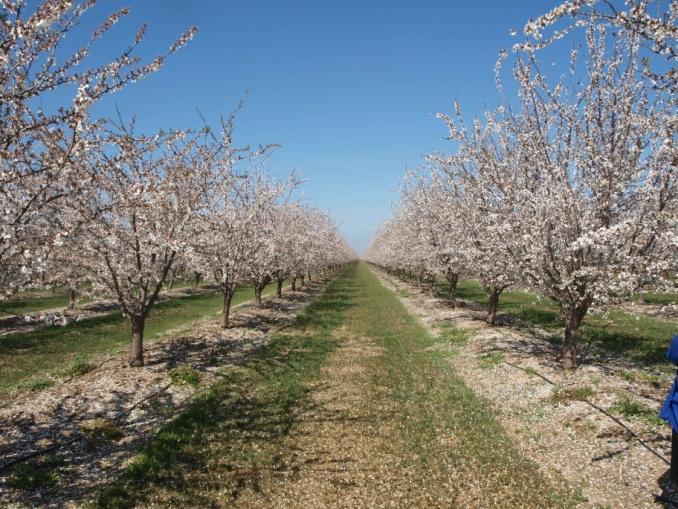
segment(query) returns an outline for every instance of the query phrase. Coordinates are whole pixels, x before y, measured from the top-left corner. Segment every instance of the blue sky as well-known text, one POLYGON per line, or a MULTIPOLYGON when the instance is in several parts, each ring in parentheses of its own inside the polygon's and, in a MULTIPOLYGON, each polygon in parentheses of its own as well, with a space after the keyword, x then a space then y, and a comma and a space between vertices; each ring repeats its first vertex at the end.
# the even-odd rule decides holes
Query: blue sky
POLYGON ((308 181, 305 188, 309 203, 331 213, 352 245, 360 252, 382 220, 388 216, 398 182, 406 167, 418 167, 424 154, 446 148, 444 125, 434 117, 437 111, 451 111, 453 98, 459 98, 469 114, 498 104, 493 72, 499 50, 515 42, 508 32, 548 10, 559 2, 527 0, 494 1, 310 0, 187 1, 183 0, 111 0, 100 3, 84 22, 99 22, 107 12, 126 5, 132 12, 95 47, 95 60, 125 48, 141 22, 149 23, 149 31, 139 54, 149 59, 161 52, 191 24, 200 27, 194 40, 166 62, 164 69, 97 105, 95 114, 109 115, 115 103, 126 114, 136 113, 142 129, 181 128, 199 125, 196 108, 212 121, 229 112, 247 90, 246 105, 237 122, 237 137, 240 143, 260 144, 274 142, 282 145, 270 162, 271 171, 280 175, 296 168, 308 181))

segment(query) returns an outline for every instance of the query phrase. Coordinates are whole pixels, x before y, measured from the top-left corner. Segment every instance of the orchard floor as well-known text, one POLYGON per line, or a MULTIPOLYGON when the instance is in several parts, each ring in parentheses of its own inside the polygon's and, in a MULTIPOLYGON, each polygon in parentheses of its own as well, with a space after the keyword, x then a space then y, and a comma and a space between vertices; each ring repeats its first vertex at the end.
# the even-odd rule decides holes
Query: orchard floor
POLYGON ((284 290, 282 298, 266 297, 261 309, 250 301, 234 306, 230 330, 221 329, 216 308, 209 306, 184 318, 184 323, 174 323, 174 330, 166 330, 145 349, 146 365, 142 368, 128 368, 126 350, 109 356, 84 373, 77 373, 46 388, 30 392, 20 392, 0 404, 0 507, 80 507, 101 486, 122 471, 138 449, 207 387, 224 377, 223 372, 240 365, 271 339, 276 332, 289 324, 327 285, 328 278, 319 278, 294 292, 284 290), (33 454, 37 455, 10 468, 2 468, 7 464, 33 454), (195 320, 195 314, 205 317, 195 320))
POLYGON ((208 389, 174 421, 161 430, 93 502, 98 507, 502 507, 568 507, 576 504, 577 496, 557 473, 543 471, 519 452, 492 415, 492 409, 465 386, 447 360, 446 340, 431 336, 364 264, 354 264, 304 311, 291 326, 282 331, 238 370, 224 373, 225 378, 208 389))
MULTIPOLYGON (((498 359, 485 349, 491 340, 512 335, 503 330, 489 331, 462 310, 449 310, 442 301, 426 297, 359 262, 332 281, 314 281, 312 290, 271 300, 265 312, 242 308, 235 334, 224 334, 210 321, 151 352, 147 380, 134 369, 108 366, 110 377, 120 377, 116 390, 128 391, 125 421, 113 429, 78 420, 69 431, 86 437, 73 450, 47 456, 13 471, 1 473, 0 502, 15 507, 243 507, 247 508, 392 507, 651 507, 662 467, 621 433, 595 434, 587 421, 571 420, 554 430, 556 449, 548 448, 546 424, 555 425, 546 407, 576 409, 562 415, 577 417, 581 402, 537 383, 538 376, 497 367, 510 355, 498 359), (622 472, 602 478, 594 491, 577 476, 575 459, 586 474, 591 464, 621 468, 637 467, 623 484, 622 472), (591 449, 575 447, 590 440, 597 448, 607 440, 611 457, 591 457, 591 449), (524 395, 537 413, 519 413, 524 395), (507 385, 509 392, 492 391, 493 380, 507 385), (140 382, 149 397, 131 391, 140 382), (166 383, 170 388, 159 396, 154 393, 166 383)), ((75 386, 74 398, 98 386, 99 377, 90 373, 75 386)), ((532 350, 520 359, 541 358, 532 350)), ((102 413, 112 410, 104 397, 102 413)))
POLYGON ((406 307, 432 335, 451 339, 447 345, 451 352, 448 361, 475 393, 496 409, 496 417, 513 441, 527 457, 539 464, 542 472, 552 472, 565 478, 579 494, 579 506, 595 508, 625 508, 678 507, 678 495, 668 481, 671 429, 656 416, 673 380, 673 374, 662 366, 639 364, 625 356, 608 354, 605 358, 583 357, 577 371, 563 371, 560 366, 559 347, 539 334, 531 334, 505 316, 499 316, 497 327, 485 324, 485 310, 469 300, 455 309, 443 298, 432 297, 412 284, 375 269, 383 284, 394 291, 406 307))

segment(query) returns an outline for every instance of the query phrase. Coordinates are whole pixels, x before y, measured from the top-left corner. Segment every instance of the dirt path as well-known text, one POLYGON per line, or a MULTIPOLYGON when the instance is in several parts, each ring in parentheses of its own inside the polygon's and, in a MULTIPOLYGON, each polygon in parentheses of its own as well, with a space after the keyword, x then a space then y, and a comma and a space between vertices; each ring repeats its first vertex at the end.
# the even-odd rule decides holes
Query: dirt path
MULTIPOLYGON (((298 422, 281 447, 280 463, 286 466, 284 475, 273 471, 259 483, 267 507, 481 507, 495 506, 530 507, 561 507, 570 505, 572 499, 559 478, 545 479, 512 448, 487 412, 485 407, 439 359, 447 355, 445 347, 437 343, 401 309, 393 293, 385 289, 363 265, 355 305, 346 312, 346 324, 334 333, 339 345, 324 363, 319 380, 311 387, 310 404, 296 416, 298 422)), ((261 496, 238 500, 244 507, 263 507, 261 496)))
POLYGON ((469 386, 498 409, 497 417, 521 450, 545 470, 564 477, 581 492, 581 507, 636 508, 674 506, 670 501, 676 499, 667 482, 668 465, 662 458, 670 458, 670 429, 655 417, 671 381, 670 377, 650 378, 641 371, 632 369, 613 369, 597 364, 583 365, 573 374, 560 370, 557 348, 543 339, 527 336, 507 327, 489 327, 483 320, 483 312, 465 308, 452 309, 445 301, 425 295, 412 285, 378 271, 381 282, 396 292, 409 311, 433 334, 443 335, 452 330, 462 331, 464 338, 455 345, 456 355, 449 360, 469 386), (600 411, 604 410, 620 422, 614 420, 600 411))
POLYGON ((161 437, 137 463, 144 467, 135 469, 103 497, 100 507, 115 499, 118 507, 230 507, 248 508, 389 507, 572 507, 576 495, 557 474, 547 478, 536 465, 523 457, 494 419, 490 408, 464 385, 446 358, 452 354, 447 343, 430 336, 363 264, 353 266, 305 311, 298 323, 282 332, 249 364, 209 392, 202 408, 188 409, 180 427, 170 427, 159 435, 173 438, 165 444, 161 437))
MULTIPOLYGON (((288 465, 285 475, 271 476, 263 482, 269 495, 266 507, 278 508, 299 507, 375 507, 385 500, 405 500, 407 483, 403 483, 402 472, 393 467, 401 461, 388 439, 395 434, 391 417, 395 409, 386 404, 374 405, 369 390, 370 378, 366 361, 371 357, 382 355, 382 350, 369 338, 356 336, 343 327, 336 335, 341 346, 328 358, 321 372, 321 380, 312 386, 311 404, 297 416, 298 422, 294 432, 283 444, 282 464, 288 465)), ((241 503, 248 504, 244 498, 241 503)))

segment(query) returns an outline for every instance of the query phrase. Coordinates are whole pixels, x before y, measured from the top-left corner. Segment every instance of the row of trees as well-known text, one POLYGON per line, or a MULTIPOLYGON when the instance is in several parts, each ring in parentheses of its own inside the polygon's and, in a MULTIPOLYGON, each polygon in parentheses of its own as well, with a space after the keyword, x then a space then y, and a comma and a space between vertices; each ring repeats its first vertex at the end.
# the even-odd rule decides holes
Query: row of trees
MULTIPOLYGON (((370 261, 394 270, 403 270, 431 280, 442 275, 450 282, 450 296, 453 301, 459 275, 478 279, 488 296, 488 322, 494 322, 501 293, 516 282, 552 299, 560 306, 564 320, 563 367, 574 368, 577 361, 577 331, 589 309, 649 288, 675 290, 678 267, 678 208, 675 92, 676 2, 627 2, 615 8, 613 2, 569 1, 525 26, 526 41, 513 47, 513 76, 517 85, 517 99, 466 124, 458 102, 452 115, 440 114, 457 149, 452 155, 432 154, 426 167, 406 175, 400 199, 392 218, 380 229, 365 255, 370 261), (583 41, 575 39, 567 69, 546 73, 539 58, 543 49, 579 29, 583 41)), ((502 69, 510 55, 502 52, 498 69, 502 69)))
MULTIPOLYGON (((298 278, 345 262, 354 256, 329 217, 292 198, 300 183, 293 175, 285 180, 272 178, 262 168, 274 146, 237 147, 233 139, 235 113, 222 119, 218 129, 161 130, 150 134, 138 134, 134 121, 125 121, 121 115, 111 120, 91 119, 88 112, 94 102, 160 68, 165 54, 144 65, 133 53, 145 34, 142 26, 127 49, 109 64, 88 70, 83 63, 91 48, 127 11, 114 12, 94 33, 87 44, 71 55, 60 55, 61 42, 95 3, 90 0, 76 5, 66 0, 45 0, 28 13, 24 0, 3 0, 0 21, 0 292, 4 299, 19 289, 47 283, 64 285, 71 290, 115 298, 132 326, 131 366, 143 365, 143 335, 145 321, 165 284, 179 272, 187 276, 212 278, 224 297, 223 326, 228 327, 230 305, 237 283, 250 281, 260 303, 263 287, 275 280, 280 294, 284 278, 298 278), (71 91, 72 98, 47 110, 42 103, 52 104, 71 91)), ((168 55, 184 45, 196 33, 193 27, 169 48, 168 55)))

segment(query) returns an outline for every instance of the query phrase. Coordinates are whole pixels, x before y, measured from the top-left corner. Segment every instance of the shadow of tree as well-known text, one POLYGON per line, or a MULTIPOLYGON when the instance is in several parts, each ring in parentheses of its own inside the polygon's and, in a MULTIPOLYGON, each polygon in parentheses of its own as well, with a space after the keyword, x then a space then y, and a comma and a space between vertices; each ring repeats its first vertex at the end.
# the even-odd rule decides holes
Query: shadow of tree
MULTIPOLYGON (((665 351, 673 330, 678 330, 678 326, 672 327, 670 322, 644 317, 635 317, 622 312, 613 310, 606 316, 590 314, 586 317, 579 332, 582 355, 580 362, 584 364, 591 362, 612 362, 622 366, 636 366, 655 367, 665 365, 665 351)), ((507 291, 501 296, 497 321, 497 325, 536 335, 550 342, 557 350, 561 347, 564 328, 562 314, 553 301, 522 291, 507 291)), ((458 289, 458 296, 460 307, 466 307, 475 311, 484 311, 487 304, 487 297, 478 283, 463 280, 458 289)), ((436 285, 438 298, 447 298, 448 283, 442 282, 436 285)))
MULTIPOLYGON (((294 399, 283 399, 284 406, 275 409, 266 398, 260 401, 243 393, 239 386, 239 371, 230 368, 247 362, 252 376, 263 377, 277 364, 298 363, 304 352, 267 347, 270 332, 281 329, 295 321, 294 315, 325 287, 327 280, 319 280, 296 292, 286 292, 281 299, 269 300, 263 310, 250 305, 240 307, 234 317, 234 328, 224 331, 213 321, 203 321, 193 331, 176 339, 158 342, 147 350, 147 365, 140 369, 126 367, 124 357, 120 356, 100 369, 26 399, 23 410, 0 414, 0 468, 17 458, 42 451, 50 452, 0 472, 0 503, 19 503, 32 506, 64 507, 84 501, 111 476, 124 470, 128 479, 134 478, 135 464, 125 467, 142 445, 160 426, 160 432, 143 450, 156 469, 172 468, 168 460, 200 464, 200 458, 191 457, 190 451, 175 447, 184 432, 220 428, 229 436, 229 426, 251 435, 263 421, 262 436, 285 431, 291 424, 289 408, 294 399), (191 400, 192 388, 170 384, 168 372, 184 364, 199 373, 204 384, 216 380, 217 389, 207 389, 191 400), (116 428, 112 436, 98 436, 85 426, 95 419, 116 428), (31 398, 40 398, 44 407, 38 415, 33 414, 31 398)), ((312 318, 309 323, 329 323, 322 315, 331 314, 331 307, 310 305, 307 312, 312 318)), ((335 292, 341 294, 341 284, 335 292)))

